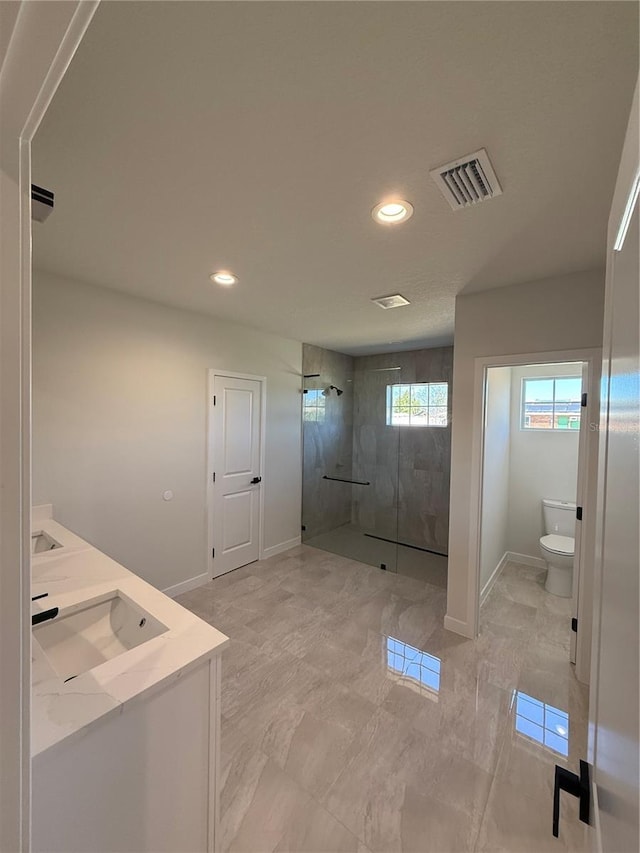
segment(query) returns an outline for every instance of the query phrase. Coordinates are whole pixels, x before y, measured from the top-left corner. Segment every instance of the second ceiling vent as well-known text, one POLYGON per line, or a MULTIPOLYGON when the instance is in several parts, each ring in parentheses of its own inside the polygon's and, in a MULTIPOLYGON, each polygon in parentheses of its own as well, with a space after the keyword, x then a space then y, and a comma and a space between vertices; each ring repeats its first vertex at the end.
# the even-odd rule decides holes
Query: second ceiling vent
POLYGON ((485 149, 481 149, 475 153, 456 160, 430 171, 430 174, 445 198, 453 210, 457 210, 474 205, 502 194, 502 190, 485 149))

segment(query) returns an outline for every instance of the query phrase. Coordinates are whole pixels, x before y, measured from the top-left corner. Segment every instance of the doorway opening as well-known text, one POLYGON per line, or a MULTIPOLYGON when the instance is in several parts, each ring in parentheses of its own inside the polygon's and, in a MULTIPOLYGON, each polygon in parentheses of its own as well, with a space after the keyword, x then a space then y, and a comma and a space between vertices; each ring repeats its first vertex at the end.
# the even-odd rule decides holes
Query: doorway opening
POLYGON ((582 521, 596 511, 588 492, 593 476, 592 412, 597 405, 594 392, 596 358, 554 358, 550 355, 533 359, 493 359, 479 366, 482 394, 478 533, 476 561, 478 632, 483 642, 497 645, 505 651, 505 667, 511 661, 518 671, 511 699, 515 741, 525 748, 533 744, 556 761, 564 762, 576 745, 584 746, 587 692, 576 683, 587 678, 591 637, 592 564, 588 564, 587 530, 582 521), (558 673, 557 687, 540 680, 539 675, 546 672, 558 673), (584 632, 576 630, 585 614, 584 632), (574 683, 579 702, 568 687, 574 683))
POLYGON ((477 439, 474 450, 477 501, 472 502, 471 527, 472 594, 475 598, 475 634, 510 633, 520 643, 526 635, 533 646, 551 646, 559 661, 575 664, 575 676, 584 683, 589 681, 593 594, 593 551, 599 398, 600 350, 589 349, 476 359, 476 396, 477 439))
POLYGON ((532 631, 532 642, 555 643, 574 664, 576 647, 571 628, 572 617, 577 619, 577 593, 580 575, 579 548, 576 544, 580 535, 581 498, 579 477, 580 437, 585 426, 583 412, 587 404, 586 371, 583 361, 488 367, 485 375, 482 505, 480 544, 480 632, 493 622, 511 625, 520 632, 532 631))

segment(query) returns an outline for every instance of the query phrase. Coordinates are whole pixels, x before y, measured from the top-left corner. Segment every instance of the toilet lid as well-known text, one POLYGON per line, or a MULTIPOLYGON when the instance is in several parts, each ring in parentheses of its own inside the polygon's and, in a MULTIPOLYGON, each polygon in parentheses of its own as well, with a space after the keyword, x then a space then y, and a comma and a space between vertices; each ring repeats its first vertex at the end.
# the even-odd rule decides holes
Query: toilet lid
POLYGON ((566 555, 573 555, 574 553, 575 543, 574 538, 555 534, 550 534, 542 537, 541 536, 540 543, 546 550, 556 553, 566 555))

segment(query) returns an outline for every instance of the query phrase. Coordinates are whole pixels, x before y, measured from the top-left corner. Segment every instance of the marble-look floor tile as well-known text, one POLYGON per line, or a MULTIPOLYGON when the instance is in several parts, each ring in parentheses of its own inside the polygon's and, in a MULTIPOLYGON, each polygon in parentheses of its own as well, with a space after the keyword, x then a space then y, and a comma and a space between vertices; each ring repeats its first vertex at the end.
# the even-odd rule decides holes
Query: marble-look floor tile
POLYGON ((446 595, 442 588, 303 546, 229 574, 180 597, 179 601, 232 637, 223 657, 221 755, 221 851, 356 853, 506 851, 586 850, 586 837, 572 801, 564 800, 560 840, 554 841, 549 830, 554 763, 575 769, 586 752, 588 692, 577 680, 568 658, 567 601, 547 595, 540 570, 508 564, 481 612, 481 635, 473 642, 443 629, 446 595), (549 735, 517 720, 518 695, 548 708, 549 735), (555 740, 565 714, 568 718, 568 744, 555 740))
POLYGON ((554 838, 551 831, 552 812, 551 801, 546 795, 527 796, 510 782, 496 779, 493 783, 476 847, 477 853, 552 853, 556 851, 584 851, 588 849, 587 828, 576 819, 577 815, 568 802, 564 800, 559 839, 554 838))
POLYGON ((234 826, 230 821, 228 812, 223 814, 222 821, 223 848, 231 853, 267 853, 271 851, 307 851, 315 853, 330 851, 358 852, 358 841, 349 831, 329 814, 306 792, 292 779, 268 759, 256 780, 252 795, 242 815, 237 817, 234 826))

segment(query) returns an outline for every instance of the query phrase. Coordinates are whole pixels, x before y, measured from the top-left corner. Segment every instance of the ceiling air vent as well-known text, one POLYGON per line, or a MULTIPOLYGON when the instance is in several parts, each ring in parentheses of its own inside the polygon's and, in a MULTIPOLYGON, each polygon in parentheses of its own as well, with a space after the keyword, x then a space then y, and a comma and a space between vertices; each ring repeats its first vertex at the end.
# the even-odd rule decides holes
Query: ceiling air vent
POLYGON ((409 300, 405 299, 402 295, 398 294, 389 295, 371 299, 371 301, 383 309, 389 309, 404 306, 410 304, 409 300))
POLYGON ((469 207, 502 194, 502 190, 485 149, 481 149, 476 152, 430 171, 430 174, 453 210, 469 207))

